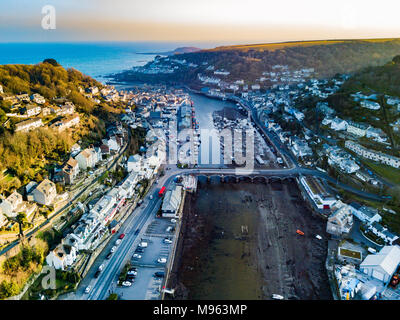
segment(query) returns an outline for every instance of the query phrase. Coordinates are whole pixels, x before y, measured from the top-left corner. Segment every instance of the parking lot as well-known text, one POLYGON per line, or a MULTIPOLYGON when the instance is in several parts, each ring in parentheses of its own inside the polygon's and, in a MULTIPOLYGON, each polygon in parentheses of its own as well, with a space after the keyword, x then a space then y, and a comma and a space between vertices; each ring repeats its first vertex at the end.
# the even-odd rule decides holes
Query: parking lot
POLYGON ((131 266, 137 268, 137 274, 131 286, 127 287, 120 286, 116 287, 115 292, 124 300, 152 300, 160 298, 160 290, 164 279, 155 277, 154 274, 157 272, 166 272, 166 267, 168 263, 175 238, 175 223, 171 223, 171 219, 161 218, 157 218, 150 223, 141 239, 144 246, 140 249, 135 251, 130 260, 131 266), (172 239, 171 243, 166 243, 165 238, 172 239), (160 262, 162 258, 166 259, 160 263, 160 262), (168 227, 171 231, 167 231, 168 227))

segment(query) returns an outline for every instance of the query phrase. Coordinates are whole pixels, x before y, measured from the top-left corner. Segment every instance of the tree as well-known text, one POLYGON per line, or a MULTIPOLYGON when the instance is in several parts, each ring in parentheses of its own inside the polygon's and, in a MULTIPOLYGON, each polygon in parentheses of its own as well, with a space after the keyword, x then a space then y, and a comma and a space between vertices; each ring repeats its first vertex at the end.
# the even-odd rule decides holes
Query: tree
POLYGON ((400 64, 400 55, 395 56, 392 60, 394 62, 392 63, 399 64, 400 64))
POLYGON ((19 226, 19 233, 22 238, 24 236, 23 231, 23 227, 24 225, 27 221, 26 213, 24 212, 19 212, 16 217, 16 221, 18 222, 19 226))
POLYGON ((48 59, 43 60, 43 63, 48 63, 54 66, 60 66, 60 65, 55 59, 51 58, 46 58, 48 59))

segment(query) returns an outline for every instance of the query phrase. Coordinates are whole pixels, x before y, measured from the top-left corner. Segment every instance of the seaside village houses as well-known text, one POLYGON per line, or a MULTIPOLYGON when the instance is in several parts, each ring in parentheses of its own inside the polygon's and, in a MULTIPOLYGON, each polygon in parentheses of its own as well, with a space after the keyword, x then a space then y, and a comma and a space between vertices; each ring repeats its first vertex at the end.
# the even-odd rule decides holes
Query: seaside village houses
MULTIPOLYGON (((80 253, 82 250, 89 251, 94 251, 110 233, 110 226, 115 222, 114 217, 120 211, 126 200, 132 198, 137 199, 135 189, 143 178, 149 179, 153 178, 159 167, 165 160, 165 144, 153 144, 144 156, 136 155, 130 156, 126 164, 128 175, 121 183, 110 190, 97 201, 93 206, 89 205, 89 209, 85 211, 80 220, 71 227, 72 232, 67 235, 62 240, 55 249, 50 252, 46 258, 47 264, 58 269, 66 270, 74 264, 81 257, 80 253)), ((101 147, 97 153, 95 148, 89 148, 81 151, 76 155, 75 159, 71 158, 63 167, 64 175, 73 180, 79 170, 86 170, 93 167, 100 159, 98 153, 101 155, 101 147)), ((108 139, 108 141, 103 141, 103 144, 107 142, 111 149, 119 149, 122 142, 114 144, 115 139, 108 139)), ((174 210, 176 203, 174 202, 170 210, 174 210)))

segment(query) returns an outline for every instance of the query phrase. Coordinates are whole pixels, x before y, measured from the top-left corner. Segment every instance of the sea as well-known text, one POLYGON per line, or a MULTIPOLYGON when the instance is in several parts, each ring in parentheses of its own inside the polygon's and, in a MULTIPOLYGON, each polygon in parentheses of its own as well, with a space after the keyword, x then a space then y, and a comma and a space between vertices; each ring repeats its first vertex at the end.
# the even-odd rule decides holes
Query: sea
POLYGON ((106 81, 105 76, 127 70, 135 66, 141 66, 154 59, 157 53, 171 51, 182 45, 178 43, 152 42, 92 42, 86 43, 75 42, 73 43, 0 43, 0 65, 7 64, 35 64, 40 62, 47 58, 53 58, 65 68, 74 68, 85 74, 90 76, 103 83, 106 81))

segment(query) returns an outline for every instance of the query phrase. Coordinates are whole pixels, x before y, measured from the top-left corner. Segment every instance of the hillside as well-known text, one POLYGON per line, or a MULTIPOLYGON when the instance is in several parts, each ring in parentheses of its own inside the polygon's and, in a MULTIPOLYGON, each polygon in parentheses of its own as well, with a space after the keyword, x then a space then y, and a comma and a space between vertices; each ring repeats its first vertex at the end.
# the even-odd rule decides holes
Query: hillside
POLYGON ((104 136, 106 123, 115 120, 114 112, 119 113, 118 109, 113 108, 100 97, 96 98, 86 92, 89 88, 94 87, 101 89, 104 85, 74 69, 65 69, 52 59, 49 59, 45 62, 34 65, 0 65, 0 114, 0 180, 0 192, 11 190, 22 186, 31 180, 40 181, 51 172, 54 165, 60 164, 67 160, 72 145, 79 141, 82 147, 86 147, 90 144, 97 142, 104 136), (26 131, 22 130, 17 132, 16 125, 37 119, 41 121, 41 126, 33 130, 26 131), (75 116, 79 116, 79 124, 62 130, 54 129, 54 125, 75 116), (38 114, 31 115, 27 114, 28 108, 36 108, 40 110, 38 114), (63 106, 66 110, 72 104, 72 113, 60 113, 63 106), (32 93, 44 100, 40 102, 34 102, 32 93))
MULTIPOLYGON (((151 81, 196 83, 198 73, 207 73, 206 68, 211 65, 216 70, 226 70, 231 73, 223 79, 229 81, 243 79, 250 83, 261 77, 263 72, 272 70, 273 65, 286 65, 292 69, 315 68, 315 76, 322 78, 332 76, 338 73, 352 73, 369 66, 377 66, 382 65, 400 53, 400 39, 377 39, 375 40, 343 40, 321 41, 289 42, 284 43, 226 46, 197 52, 180 54, 178 58, 198 66, 194 68, 180 68, 171 74, 140 74, 130 71, 120 74, 115 77, 118 81, 151 81)), ((171 61, 165 61, 166 65, 171 61)))

